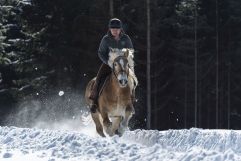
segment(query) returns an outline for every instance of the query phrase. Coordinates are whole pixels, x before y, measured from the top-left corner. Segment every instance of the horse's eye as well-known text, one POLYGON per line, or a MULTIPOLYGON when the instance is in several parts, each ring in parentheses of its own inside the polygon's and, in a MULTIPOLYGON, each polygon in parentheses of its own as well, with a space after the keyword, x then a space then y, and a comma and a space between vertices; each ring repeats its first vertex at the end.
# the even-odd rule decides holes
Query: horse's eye
POLYGON ((116 61, 114 64, 115 68, 117 65, 116 61))

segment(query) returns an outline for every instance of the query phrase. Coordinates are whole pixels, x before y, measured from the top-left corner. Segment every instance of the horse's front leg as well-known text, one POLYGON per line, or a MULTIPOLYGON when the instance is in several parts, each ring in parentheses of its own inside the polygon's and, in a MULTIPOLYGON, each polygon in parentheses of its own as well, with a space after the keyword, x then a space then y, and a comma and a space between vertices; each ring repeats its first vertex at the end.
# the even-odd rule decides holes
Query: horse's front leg
POLYGON ((109 121, 108 113, 106 111, 102 111, 101 113, 102 119, 103 117, 103 122, 104 128, 107 134, 111 136, 113 136, 114 135, 112 131, 112 124, 110 120, 109 121))
POLYGON ((119 135, 118 129, 119 129, 121 121, 122 121, 123 117, 121 116, 115 116, 117 117, 112 117, 112 133, 115 134, 119 135))
POLYGON ((119 136, 122 136, 125 130, 127 129, 129 121, 133 114, 135 113, 134 108, 132 104, 131 104, 126 107, 125 116, 120 124, 120 126, 118 130, 119 134, 119 136))
POLYGON ((94 112, 96 113, 91 113, 92 118, 96 126, 96 130, 99 135, 103 137, 105 137, 104 133, 103 132, 103 127, 100 121, 99 114, 99 112, 94 112))

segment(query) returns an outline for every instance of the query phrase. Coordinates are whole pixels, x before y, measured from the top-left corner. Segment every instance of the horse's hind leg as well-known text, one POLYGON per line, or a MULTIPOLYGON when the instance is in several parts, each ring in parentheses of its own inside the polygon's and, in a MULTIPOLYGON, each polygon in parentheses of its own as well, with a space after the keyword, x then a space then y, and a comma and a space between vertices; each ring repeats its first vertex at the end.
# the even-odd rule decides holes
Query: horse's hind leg
POLYGON ((102 137, 106 137, 105 136, 103 132, 103 127, 100 121, 99 114, 99 112, 94 112, 96 113, 91 113, 92 119, 93 119, 96 126, 96 130, 100 136, 101 135, 102 137))

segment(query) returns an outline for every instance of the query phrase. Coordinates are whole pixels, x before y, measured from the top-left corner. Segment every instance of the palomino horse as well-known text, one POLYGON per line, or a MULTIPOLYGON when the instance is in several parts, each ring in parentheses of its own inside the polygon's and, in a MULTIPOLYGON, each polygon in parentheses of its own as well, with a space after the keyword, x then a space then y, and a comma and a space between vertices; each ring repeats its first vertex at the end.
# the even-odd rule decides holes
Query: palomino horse
MULTIPOLYGON (((114 49, 110 48, 108 64, 112 69, 112 72, 110 76, 108 76, 102 88, 102 91, 98 99, 98 108, 97 112, 91 114, 94 122, 96 126, 96 130, 101 137, 105 137, 104 130, 109 136, 113 136, 115 134, 122 136, 124 132, 128 125, 130 119, 134 113, 134 109, 132 100, 132 96, 136 87, 138 82, 134 73, 133 50, 129 49, 114 49)), ((90 93, 92 87, 95 80, 95 77, 88 83, 85 94, 85 99, 90 106, 92 102, 88 97, 90 93)))

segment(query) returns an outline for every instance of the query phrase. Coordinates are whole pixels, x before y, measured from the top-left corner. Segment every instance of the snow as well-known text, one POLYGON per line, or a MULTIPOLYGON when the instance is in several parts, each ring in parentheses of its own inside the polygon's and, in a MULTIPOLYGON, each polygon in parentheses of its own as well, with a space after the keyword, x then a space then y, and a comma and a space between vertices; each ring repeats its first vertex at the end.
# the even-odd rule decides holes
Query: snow
POLYGON ((18 2, 21 4, 26 5, 31 5, 31 0, 23 0, 18 2))
POLYGON ((173 130, 162 131, 152 130, 143 130, 139 129, 132 131, 128 131, 121 137, 117 136, 104 138, 98 136, 95 132, 93 123, 85 123, 78 131, 31 128, 5 127, 0 127, 0 161, 58 161, 101 160, 105 161, 112 160, 142 160, 146 161, 151 160, 153 161, 158 160, 186 161, 193 160, 211 160, 215 161, 228 160, 241 160, 241 132, 236 130, 207 130, 192 128, 193 129, 173 130))
POLYGON ((59 96, 63 96, 64 95, 64 91, 59 91, 59 96))

